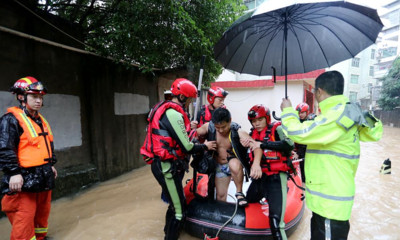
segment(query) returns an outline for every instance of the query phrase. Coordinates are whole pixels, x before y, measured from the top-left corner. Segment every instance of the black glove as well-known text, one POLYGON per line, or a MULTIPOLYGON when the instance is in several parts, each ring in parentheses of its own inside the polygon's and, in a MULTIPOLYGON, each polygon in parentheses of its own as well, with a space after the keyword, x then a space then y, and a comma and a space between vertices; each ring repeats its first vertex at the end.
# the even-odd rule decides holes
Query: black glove
POLYGON ((372 128, 374 127, 376 122, 378 122, 378 119, 373 116, 369 111, 365 111, 364 113, 363 111, 363 115, 368 124, 367 128, 368 127, 372 128))

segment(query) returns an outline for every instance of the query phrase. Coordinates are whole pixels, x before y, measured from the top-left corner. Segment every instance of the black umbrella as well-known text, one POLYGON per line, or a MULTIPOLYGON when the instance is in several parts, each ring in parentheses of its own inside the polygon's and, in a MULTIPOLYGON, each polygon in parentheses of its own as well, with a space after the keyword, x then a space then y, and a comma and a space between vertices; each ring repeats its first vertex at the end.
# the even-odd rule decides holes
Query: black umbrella
POLYGON ((364 49, 374 43, 383 26, 376 10, 365 6, 355 4, 348 1, 320 1, 304 0, 300 1, 288 0, 273 0, 265 2, 257 8, 241 17, 225 32, 220 40, 214 47, 215 58, 226 68, 242 73, 246 73, 261 76, 272 75, 276 68, 277 75, 285 76, 285 97, 287 97, 287 75, 302 73, 331 66, 346 59, 352 58, 364 49))

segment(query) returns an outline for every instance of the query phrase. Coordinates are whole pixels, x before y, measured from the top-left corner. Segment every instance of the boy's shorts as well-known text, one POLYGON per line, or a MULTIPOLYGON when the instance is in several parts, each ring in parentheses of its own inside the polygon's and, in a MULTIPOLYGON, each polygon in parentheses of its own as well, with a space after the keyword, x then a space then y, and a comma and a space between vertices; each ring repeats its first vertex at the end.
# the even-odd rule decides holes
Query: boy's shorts
POLYGON ((216 173, 216 177, 218 178, 222 178, 231 176, 231 173, 229 167, 229 163, 222 164, 218 164, 217 162, 216 173))

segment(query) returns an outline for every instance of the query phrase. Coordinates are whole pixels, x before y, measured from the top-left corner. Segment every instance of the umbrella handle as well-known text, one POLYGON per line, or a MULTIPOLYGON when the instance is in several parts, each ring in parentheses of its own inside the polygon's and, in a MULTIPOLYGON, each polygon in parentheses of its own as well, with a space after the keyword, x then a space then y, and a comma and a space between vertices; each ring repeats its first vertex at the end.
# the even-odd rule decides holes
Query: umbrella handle
POLYGON ((273 80, 274 78, 273 82, 276 83, 276 68, 272 66, 271 67, 273 71, 273 80))
POLYGON ((275 120, 280 121, 281 119, 282 118, 278 117, 275 115, 275 111, 272 111, 272 115, 275 120))

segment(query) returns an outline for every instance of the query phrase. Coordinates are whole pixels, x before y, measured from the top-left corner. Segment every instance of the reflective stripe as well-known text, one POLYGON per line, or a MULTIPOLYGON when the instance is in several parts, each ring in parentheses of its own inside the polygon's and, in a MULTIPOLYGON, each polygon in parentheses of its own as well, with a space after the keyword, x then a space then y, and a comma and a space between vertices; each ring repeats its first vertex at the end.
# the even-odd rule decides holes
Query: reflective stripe
POLYGON ((360 155, 350 155, 342 153, 339 153, 334 151, 326 150, 322 150, 308 149, 307 148, 306 153, 313 153, 317 154, 332 155, 338 157, 350 159, 359 159, 360 157, 360 155))
POLYGON ((34 236, 29 240, 36 240, 36 236, 34 236))
POLYGON ((281 183, 281 187, 282 201, 281 209, 282 209, 280 218, 279 227, 279 231, 281 235, 283 240, 287 240, 287 238, 285 230, 285 225, 284 218, 286 209, 287 197, 287 188, 288 174, 286 173, 280 172, 279 175, 281 183))
POLYGON ((35 228, 35 233, 47 233, 48 232, 48 228, 35 228))
POLYGON ((175 218, 178 220, 182 220, 183 216, 183 212, 181 199, 179 195, 175 181, 171 172, 171 163, 167 161, 161 161, 160 163, 166 186, 167 186, 168 192, 172 201, 172 205, 175 211, 175 218))
POLYGON ((23 113, 20 113, 20 114, 26 125, 27 126, 31 136, 34 137, 38 137, 38 135, 30 120, 28 118, 25 113, 21 112, 23 113))
POLYGON ((325 218, 325 240, 331 240, 331 226, 329 225, 331 225, 330 221, 331 223, 330 219, 325 218))
POLYGON ((344 197, 334 196, 325 194, 315 191, 310 190, 307 186, 306 189, 306 191, 313 195, 314 195, 327 199, 337 201, 352 201, 354 200, 354 196, 344 197))
POLYGON ((301 130, 292 131, 288 131, 288 128, 284 125, 282 125, 282 126, 286 132, 287 130, 288 135, 299 135, 304 134, 311 131, 314 128, 319 125, 324 124, 327 120, 327 118, 324 118, 320 120, 322 121, 312 123, 310 126, 301 130))
POLYGON ((281 118, 285 118, 291 116, 293 116, 297 118, 298 120, 299 118, 299 116, 297 114, 293 113, 289 113, 282 115, 281 118))
POLYGON ((331 109, 333 110, 338 110, 342 105, 342 103, 340 103, 338 104, 331 109))
POLYGON ((45 118, 40 114, 39 115, 45 123, 47 127, 50 134, 51 135, 53 135, 52 131, 50 127, 50 126, 45 118))
POLYGON ((29 85, 33 83, 32 82, 29 78, 20 78, 26 81, 29 85))

